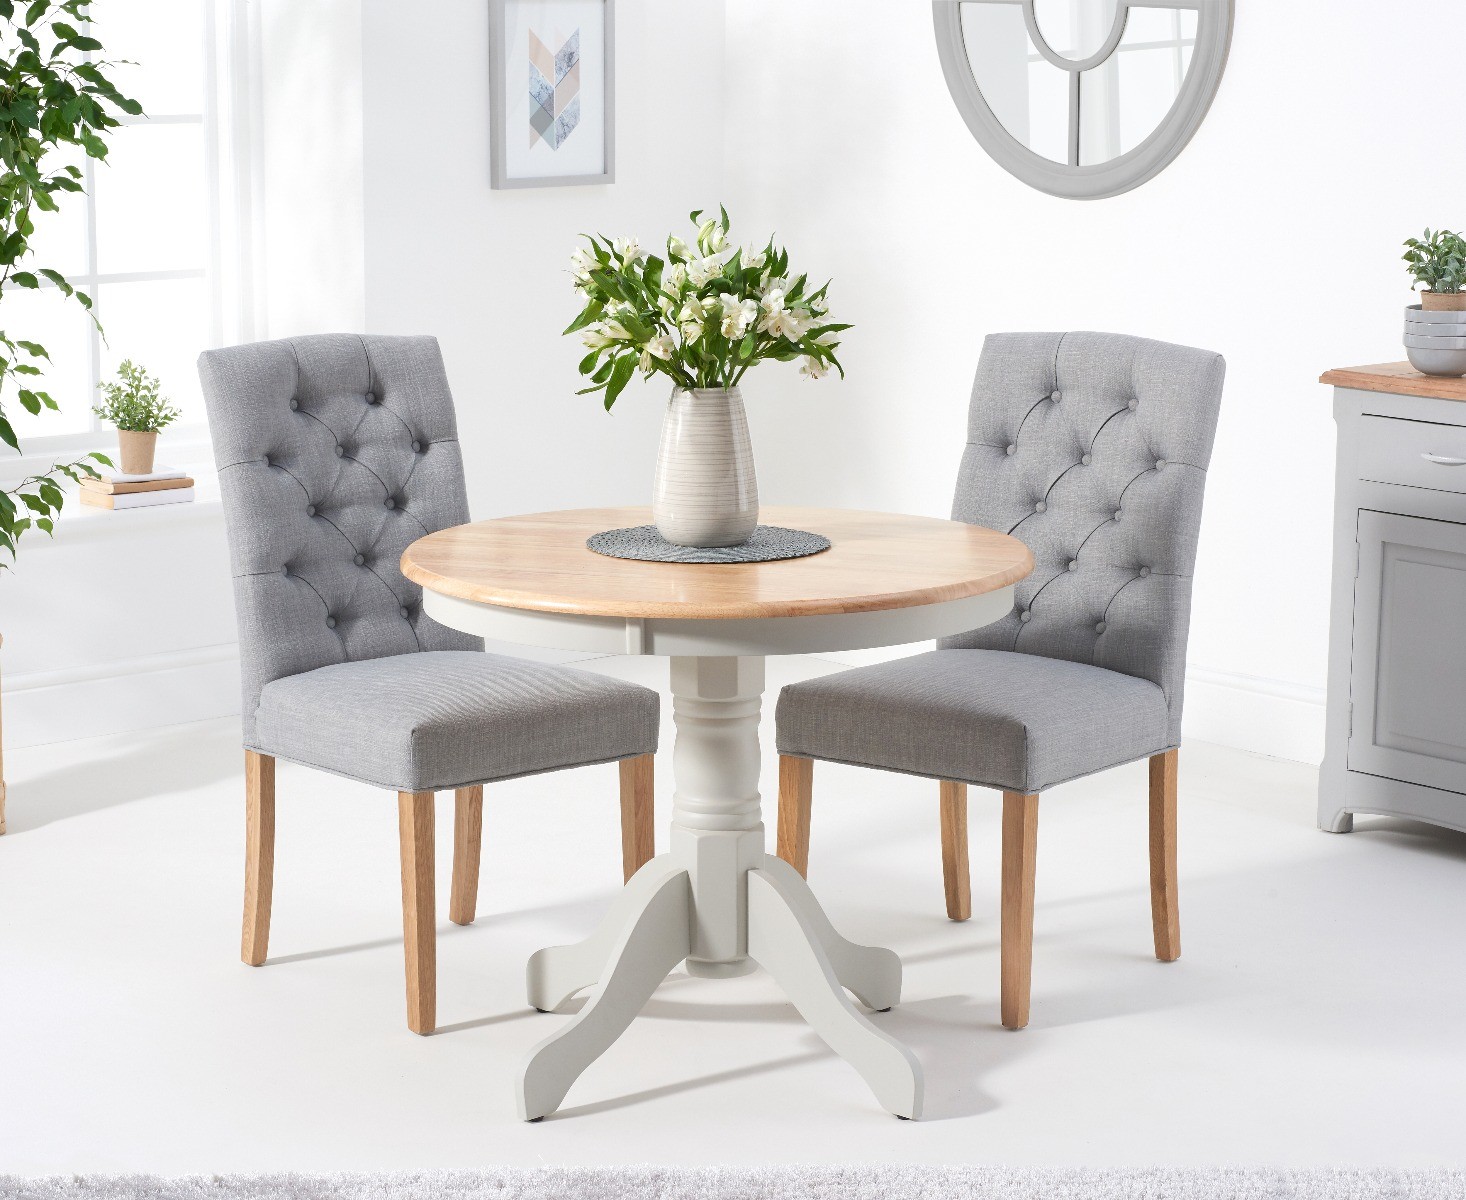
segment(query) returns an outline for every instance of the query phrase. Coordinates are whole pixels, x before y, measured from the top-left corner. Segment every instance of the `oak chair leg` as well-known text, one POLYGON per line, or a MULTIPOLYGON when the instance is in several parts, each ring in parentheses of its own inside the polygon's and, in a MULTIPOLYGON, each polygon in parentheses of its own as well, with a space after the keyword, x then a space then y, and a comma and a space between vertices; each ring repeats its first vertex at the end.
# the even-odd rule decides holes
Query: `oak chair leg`
POLYGON ((241 945, 241 959, 250 966, 262 965, 267 959, 272 904, 275 828, 275 761, 273 757, 245 750, 246 813, 246 857, 244 905, 241 945))
POLYGON ((781 754, 779 761, 779 797, 777 823, 777 855, 791 866, 803 877, 807 878, 812 800, 813 759, 781 754))
POLYGON ((1038 805, 1039 795, 1004 791, 1003 797, 1001 891, 1001 1022, 1008 1029, 1021 1029, 1028 1023, 1031 985, 1032 947, 1038 805))
POLYGON ((648 754, 620 760, 619 768, 623 877, 626 882, 655 855, 655 755, 648 754))
POLYGON ((413 1032, 424 1035, 434 1033, 436 1019, 436 963, 434 851, 434 792, 398 792, 408 1026, 413 1032))
POLYGON ((1155 955, 1161 961, 1175 961, 1180 955, 1179 906, 1177 871, 1177 809, 1178 749, 1172 749, 1149 758, 1149 839, 1151 894, 1155 955))
POLYGON ((942 780, 940 784, 940 815, 943 874, 947 916, 954 921, 966 921, 972 916, 969 865, 967 787, 965 783, 942 780))
POLYGON ((467 926, 475 920, 479 879, 482 833, 483 785, 474 785, 455 789, 454 853, 452 873, 449 916, 454 923, 467 926))

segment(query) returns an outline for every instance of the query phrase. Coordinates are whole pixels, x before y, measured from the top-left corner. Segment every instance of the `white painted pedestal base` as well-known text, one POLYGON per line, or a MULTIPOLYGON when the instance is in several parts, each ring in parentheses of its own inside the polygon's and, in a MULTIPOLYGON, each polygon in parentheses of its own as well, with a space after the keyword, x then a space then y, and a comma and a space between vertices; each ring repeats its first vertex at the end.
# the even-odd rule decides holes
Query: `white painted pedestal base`
POLYGON ((671 679, 677 733, 674 751, 675 792, 671 850, 647 863, 628 883, 594 936, 576 945, 546 948, 533 955, 528 966, 528 1002, 539 1010, 554 1010, 580 990, 595 987, 586 1005, 566 1026, 531 1050, 519 1083, 518 1105, 521 1118, 535 1121, 556 1110, 578 1075, 619 1037, 669 972, 685 960, 691 974, 718 977, 742 975, 760 965, 776 980, 809 1025, 862 1075, 884 1108, 903 1118, 921 1115, 922 1071, 913 1054, 855 1008, 846 989, 872 1009, 884 1011, 899 1001, 902 964, 891 950, 854 945, 836 932, 803 879, 783 861, 765 854, 760 810, 758 717, 764 682, 763 657, 673 657, 671 679))

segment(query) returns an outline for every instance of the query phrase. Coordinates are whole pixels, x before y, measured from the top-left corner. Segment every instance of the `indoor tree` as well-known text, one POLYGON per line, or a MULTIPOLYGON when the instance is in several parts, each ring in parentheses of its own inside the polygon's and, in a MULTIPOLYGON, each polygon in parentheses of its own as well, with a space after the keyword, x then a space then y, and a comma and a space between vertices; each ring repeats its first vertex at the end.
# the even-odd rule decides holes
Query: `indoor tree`
MULTIPOLYGON (((13 327, 4 300, 15 288, 36 290, 52 284, 61 301, 74 300, 90 311, 92 299, 53 269, 29 263, 35 219, 56 211, 68 195, 83 191, 83 171, 72 163, 51 167, 58 149, 76 147, 95 160, 107 155, 106 133, 120 124, 115 113, 140 114, 141 106, 118 91, 107 74, 113 64, 99 57, 103 45, 88 33, 90 0, 35 0, 27 5, 0 0, 0 440, 17 453, 21 448, 6 410, 15 402, 33 415, 59 406, 43 386, 48 350, 13 327)), ((50 533, 64 499, 58 480, 96 474, 90 462, 110 462, 95 452, 72 462, 57 462, 0 490, 0 547, 13 561, 20 536, 33 526, 50 533)), ((5 553, 0 553, 0 571, 7 566, 5 553)))
MULTIPOLYGON (((68 195, 83 192, 83 172, 73 164, 55 165, 57 152, 74 146, 95 160, 106 158, 105 135, 119 124, 116 113, 140 114, 141 105, 120 93, 108 77, 113 64, 101 57, 102 44, 89 33, 89 0, 36 0, 26 5, 0 0, 0 441, 17 454, 21 448, 6 410, 13 402, 33 414, 58 406, 43 384, 49 351, 12 324, 13 305, 3 302, 16 289, 36 290, 51 284, 61 302, 75 301, 90 311, 92 301, 55 270, 30 263, 35 220, 56 211, 68 195)), ((91 462, 111 463, 95 452, 73 461, 59 461, 0 489, 0 571, 13 562, 20 536, 33 526, 50 534, 65 499, 58 481, 96 474, 91 462)), ((0 834, 4 831, 3 762, 0 758, 0 834)))

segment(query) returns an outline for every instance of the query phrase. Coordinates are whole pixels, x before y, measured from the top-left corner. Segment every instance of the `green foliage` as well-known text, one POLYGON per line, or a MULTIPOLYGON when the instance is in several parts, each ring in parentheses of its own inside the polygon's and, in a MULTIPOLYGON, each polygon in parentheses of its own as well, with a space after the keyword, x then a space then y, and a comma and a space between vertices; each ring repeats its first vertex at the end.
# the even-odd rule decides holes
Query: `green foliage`
POLYGON ((735 387, 751 367, 764 360, 789 361, 802 357, 802 374, 821 379, 831 367, 844 374, 835 354, 841 333, 851 326, 827 321, 827 283, 812 291, 804 274, 790 281, 787 251, 770 241, 763 247, 735 248, 728 242, 729 218, 724 208, 718 218, 704 217, 700 209, 689 214, 697 233, 691 246, 673 235, 667 239, 665 258, 646 254, 636 240, 589 236, 572 257, 573 284, 586 303, 565 333, 579 333, 588 350, 578 368, 591 382, 580 394, 601 392, 607 412, 638 369, 647 379, 660 372, 682 389, 735 387))
MULTIPOLYGON (((116 113, 141 114, 141 106, 119 93, 108 77, 114 63, 101 59, 102 43, 79 28, 88 26, 90 0, 33 0, 19 9, 14 0, 0 0, 0 321, 0 441, 18 453, 20 446, 4 408, 11 397, 33 415, 58 404, 39 384, 51 359, 44 346, 11 333, 2 300, 10 288, 37 290, 49 281, 61 302, 74 301, 90 311, 91 297, 73 288, 57 270, 22 266, 30 255, 36 214, 56 212, 67 197, 83 191, 83 173, 76 165, 47 169, 54 152, 65 146, 79 147, 87 156, 102 161, 108 152, 104 136, 119 123, 116 113)), ((18 538, 33 526, 51 534, 64 498, 57 481, 97 475, 92 462, 111 463, 104 455, 91 454, 71 463, 59 463, 0 492, 0 548, 14 558, 18 538)))
POLYGON ((1432 231, 1426 228, 1422 239, 1410 238, 1405 242, 1406 252, 1403 258, 1415 282, 1412 287, 1424 286, 1430 292, 1450 294, 1466 291, 1466 239, 1458 233, 1444 230, 1432 231))
POLYGON ((104 403, 93 410, 97 416, 123 431, 144 432, 158 432, 176 420, 182 414, 160 395, 160 382, 143 368, 126 359, 118 369, 119 382, 107 382, 99 385, 104 395, 104 403))

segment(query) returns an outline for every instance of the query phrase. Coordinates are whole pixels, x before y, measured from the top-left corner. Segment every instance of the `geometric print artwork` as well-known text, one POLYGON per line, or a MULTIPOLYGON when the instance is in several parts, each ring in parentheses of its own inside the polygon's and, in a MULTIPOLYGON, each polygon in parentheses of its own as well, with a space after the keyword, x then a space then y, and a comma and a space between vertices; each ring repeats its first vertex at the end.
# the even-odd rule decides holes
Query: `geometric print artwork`
POLYGON ((529 145, 542 140, 553 150, 557 150, 577 127, 580 120, 580 33, 578 27, 556 50, 552 51, 532 29, 528 31, 530 116, 529 145))

